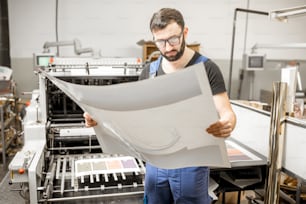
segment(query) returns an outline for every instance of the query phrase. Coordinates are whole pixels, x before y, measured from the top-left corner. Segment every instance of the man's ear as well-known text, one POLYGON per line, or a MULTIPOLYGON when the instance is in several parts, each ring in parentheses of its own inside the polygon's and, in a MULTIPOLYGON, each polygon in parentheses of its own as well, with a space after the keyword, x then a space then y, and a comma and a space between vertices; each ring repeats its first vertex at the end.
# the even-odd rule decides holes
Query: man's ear
POLYGON ((187 36, 189 31, 188 27, 185 26, 183 32, 184 38, 185 40, 187 36))

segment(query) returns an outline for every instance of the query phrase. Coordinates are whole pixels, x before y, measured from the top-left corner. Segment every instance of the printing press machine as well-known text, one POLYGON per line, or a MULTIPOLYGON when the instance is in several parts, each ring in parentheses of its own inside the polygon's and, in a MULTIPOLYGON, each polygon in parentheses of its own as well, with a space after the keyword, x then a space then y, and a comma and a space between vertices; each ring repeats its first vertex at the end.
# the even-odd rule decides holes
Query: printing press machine
POLYGON ((39 76, 39 89, 33 91, 30 105, 26 109, 26 115, 23 121, 24 137, 24 148, 16 154, 9 166, 11 183, 18 183, 21 187, 21 192, 25 198, 26 203, 92 203, 142 203, 145 168, 143 161, 134 158, 121 155, 111 155, 103 153, 92 128, 86 128, 84 123, 83 112, 77 105, 51 82, 40 74, 38 69, 43 69, 53 76, 72 83, 87 85, 108 85, 136 81, 143 65, 139 58, 117 58, 65 57, 58 57, 50 53, 34 54, 34 70, 39 76))
MULTIPOLYGON (((93 128, 85 128, 82 110, 68 97, 51 82, 39 73, 39 69, 47 70, 51 75, 72 83, 87 85, 109 85, 137 81, 143 66, 141 60, 136 58, 102 58, 78 57, 71 58, 57 57, 49 53, 34 54, 34 70, 39 76, 39 89, 33 91, 30 105, 26 110, 26 115, 23 121, 24 137, 24 148, 16 154, 9 166, 11 183, 21 185, 20 191, 26 202, 31 204, 44 203, 143 203, 145 165, 143 161, 124 155, 111 155, 104 153, 96 138, 93 128)), ((230 144, 235 146, 234 154, 229 156, 232 168, 211 168, 211 177, 218 183, 219 187, 215 192, 222 193, 233 191, 238 191, 258 188, 264 185, 266 166, 266 159, 234 139, 229 139, 230 144), (237 176, 241 176, 244 178, 233 178, 237 176)), ((228 152, 232 149, 228 147, 228 152)))

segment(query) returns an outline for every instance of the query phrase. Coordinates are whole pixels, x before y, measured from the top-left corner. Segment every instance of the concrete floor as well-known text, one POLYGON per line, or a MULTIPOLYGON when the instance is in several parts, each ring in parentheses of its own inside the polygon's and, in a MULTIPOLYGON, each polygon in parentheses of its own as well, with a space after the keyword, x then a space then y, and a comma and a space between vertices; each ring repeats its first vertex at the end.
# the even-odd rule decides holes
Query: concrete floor
POLYGON ((11 204, 20 204, 25 203, 22 197, 20 196, 19 191, 15 191, 13 190, 20 189, 20 186, 16 184, 10 185, 9 182, 9 174, 8 167, 10 163, 14 157, 17 152, 21 150, 23 144, 22 139, 18 142, 18 145, 10 147, 9 152, 6 156, 6 165, 4 166, 2 159, 2 155, 1 153, 0 164, 0 203, 11 204))
POLYGON ((20 188, 19 184, 14 184, 10 185, 9 182, 9 173, 7 172, 0 183, 0 203, 7 204, 20 204, 25 203, 25 202, 21 195, 19 190, 20 188))
POLYGON ((2 162, 1 160, 0 167, 0 203, 10 204, 20 204, 25 203, 22 197, 20 196, 19 191, 13 191, 20 188, 18 184, 9 185, 9 177, 8 166, 12 159, 14 155, 10 155, 12 156, 8 156, 6 162, 7 164, 4 169, 4 167, 2 162))
POLYGON ((4 166, 1 158, 0 162, 0 182, 1 182, 7 173, 8 171, 8 166, 13 157, 14 156, 10 156, 6 157, 6 165, 4 166))

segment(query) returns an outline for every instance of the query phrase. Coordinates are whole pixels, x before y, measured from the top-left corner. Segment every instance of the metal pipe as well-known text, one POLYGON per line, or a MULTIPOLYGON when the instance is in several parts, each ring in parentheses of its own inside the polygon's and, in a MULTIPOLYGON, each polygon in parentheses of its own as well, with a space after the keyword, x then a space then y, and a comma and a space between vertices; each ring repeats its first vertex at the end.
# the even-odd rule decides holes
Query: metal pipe
POLYGON ((85 146, 69 147, 60 147, 48 148, 49 151, 64 150, 77 150, 88 149, 92 149, 90 150, 95 149, 101 149, 101 146, 97 145, 95 146, 85 146))
POLYGON ((75 41, 73 40, 71 41, 63 41, 57 42, 59 41, 54 42, 50 42, 48 41, 44 43, 43 48, 46 49, 51 47, 64 46, 70 46, 75 44, 75 41))
MULTIPOLYGON (((137 187, 143 189, 144 185, 145 184, 137 184, 135 188, 135 185, 133 184, 131 185, 123 185, 121 186, 121 190, 125 189, 125 192, 137 192, 140 190, 136 191, 127 191, 130 189, 135 189, 137 187)), ((101 186, 97 187, 88 187, 80 188, 76 191, 79 192, 83 192, 98 191, 102 191, 101 186)), ((117 185, 115 186, 104 186, 103 189, 105 195, 110 195, 114 193, 107 193, 107 191, 117 190, 119 189, 117 185)), ((73 189, 72 188, 68 189, 64 189, 64 193, 68 193, 77 192, 73 189)), ((60 190, 54 190, 53 193, 56 194, 60 193, 60 190)), ((123 193, 122 191, 121 193, 123 193)))
POLYGON ((66 171, 67 159, 68 158, 64 157, 63 162, 63 166, 61 174, 62 178, 61 176, 61 189, 60 187, 61 191, 61 195, 63 195, 64 191, 65 181, 66 171))
MULTIPOLYGON (((58 48, 60 46, 69 46, 73 45, 74 46, 74 50, 75 54, 80 55, 84 53, 90 53, 94 54, 94 50, 91 48, 83 48, 81 47, 81 43, 79 39, 75 39, 71 41, 64 41, 48 42, 48 41, 44 43, 43 48, 46 50, 51 47, 56 47, 58 48)), ((58 57, 58 54, 57 55, 58 57)))
POLYGON ((272 103, 271 115, 270 126, 269 147, 268 168, 268 176, 265 183, 265 193, 264 204, 279 204, 280 184, 281 171, 282 165, 282 161, 284 142, 284 132, 286 112, 285 104, 287 92, 287 84, 283 82, 273 82, 272 103))
POLYGON ((118 198, 130 197, 139 196, 143 196, 144 191, 139 191, 137 192, 125 192, 121 193, 103 194, 92 195, 82 196, 69 197, 61 198, 55 198, 43 200, 40 200, 41 203, 41 201, 54 202, 70 201, 77 200, 91 199, 100 198, 118 198))
POLYGON ((50 171, 50 176, 48 180, 47 178, 48 183, 45 185, 43 186, 46 186, 44 191, 43 194, 43 198, 45 199, 50 198, 51 194, 52 196, 53 188, 53 182, 55 175, 56 163, 53 163, 50 171))
POLYGON ((44 182, 44 188, 46 188, 46 187, 49 182, 49 180, 52 175, 48 176, 50 172, 52 173, 52 169, 51 171, 52 168, 53 163, 54 165, 54 156, 52 156, 54 155, 50 156, 50 160, 48 164, 49 169, 48 167, 48 172, 46 173, 47 177, 46 175, 46 180, 44 182))
POLYGON ((71 164, 71 187, 73 187, 74 189, 75 185, 75 162, 74 157, 72 157, 70 158, 71 164))
POLYGON ((234 50, 235 40, 236 24, 237 12, 243 12, 256 14, 269 16, 268 15, 270 14, 267 12, 259 11, 255 10, 245 9, 240 8, 236 8, 234 14, 233 26, 232 37, 231 53, 230 58, 229 78, 228 85, 228 94, 231 99, 231 92, 232 76, 233 62, 234 50))

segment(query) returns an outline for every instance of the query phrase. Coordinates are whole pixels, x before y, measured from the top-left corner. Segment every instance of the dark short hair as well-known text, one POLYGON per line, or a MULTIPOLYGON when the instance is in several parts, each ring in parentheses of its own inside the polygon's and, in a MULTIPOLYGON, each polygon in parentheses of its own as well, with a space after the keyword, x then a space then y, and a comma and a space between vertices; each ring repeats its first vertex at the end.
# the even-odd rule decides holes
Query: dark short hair
POLYGON ((171 8, 163 8, 161 9, 155 13, 153 15, 150 22, 150 28, 151 32, 158 30, 164 29, 166 26, 173 22, 175 22, 183 29, 185 25, 183 16, 182 15, 178 10, 171 8))

